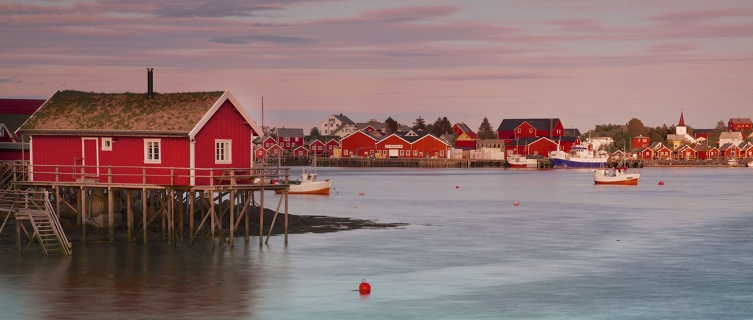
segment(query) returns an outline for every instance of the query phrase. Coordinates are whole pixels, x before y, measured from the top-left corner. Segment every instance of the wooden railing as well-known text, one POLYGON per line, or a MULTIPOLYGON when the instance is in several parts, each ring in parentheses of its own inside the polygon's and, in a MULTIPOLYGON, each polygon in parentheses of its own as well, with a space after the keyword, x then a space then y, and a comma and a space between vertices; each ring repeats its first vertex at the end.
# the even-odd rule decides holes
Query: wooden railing
POLYGON ((16 182, 25 181, 62 183, 115 184, 144 185, 177 186, 206 186, 229 185, 262 185, 269 184, 274 180, 287 182, 289 178, 289 169, 277 166, 256 166, 249 168, 201 168, 138 166, 87 166, 83 168, 78 165, 33 165, 21 163, 16 163, 12 165, 12 180, 16 182))

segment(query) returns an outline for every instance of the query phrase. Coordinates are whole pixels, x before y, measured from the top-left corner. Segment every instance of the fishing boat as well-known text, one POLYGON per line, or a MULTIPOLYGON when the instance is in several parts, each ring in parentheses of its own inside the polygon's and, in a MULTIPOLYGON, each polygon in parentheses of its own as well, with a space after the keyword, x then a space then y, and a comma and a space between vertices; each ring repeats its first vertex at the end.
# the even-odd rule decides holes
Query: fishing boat
POLYGON ((538 163, 536 159, 528 159, 524 156, 519 154, 509 154, 507 162, 508 166, 512 168, 537 168, 538 163))
POLYGON ((609 185, 637 185, 641 174, 636 172, 630 173, 627 172, 625 167, 619 167, 612 170, 608 168, 600 168, 594 171, 594 183, 598 185, 600 184, 609 185))
POLYGON ((559 150, 550 152, 549 157, 551 159, 553 167, 568 168, 598 168, 605 167, 607 163, 608 157, 607 155, 598 153, 589 146, 585 145, 574 145, 569 153, 559 150))
MULTIPOLYGON (((317 177, 316 170, 316 157, 314 157, 312 166, 307 169, 304 167, 299 179, 294 181, 288 181, 289 189, 288 194, 310 194, 329 195, 332 183, 332 181, 328 179, 324 181, 316 181, 317 177)), ((281 194, 285 190, 279 189, 275 190, 275 194, 281 194)), ((272 184, 284 183, 284 181, 272 181, 272 184)))

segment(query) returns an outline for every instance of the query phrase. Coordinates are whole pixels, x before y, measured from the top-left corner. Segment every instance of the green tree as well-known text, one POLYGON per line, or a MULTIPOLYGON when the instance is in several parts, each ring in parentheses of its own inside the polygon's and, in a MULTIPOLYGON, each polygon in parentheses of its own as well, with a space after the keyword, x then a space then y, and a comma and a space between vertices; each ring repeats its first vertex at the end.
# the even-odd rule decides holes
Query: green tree
POLYGON ((442 118, 438 118, 433 124, 427 126, 426 130, 438 137, 444 134, 453 132, 452 125, 446 116, 442 118))
POLYGON ((421 130, 425 131, 426 129, 426 124, 424 119, 420 116, 419 116, 413 124, 413 125, 412 129, 415 131, 421 130))
POLYGON ((648 135, 648 131, 644 125, 643 125, 642 121, 636 118, 632 118, 627 124, 628 132, 629 135, 635 137, 633 136, 638 136, 642 135, 644 136, 648 135))
POLYGON ((388 117, 385 121, 386 126, 388 131, 387 134, 390 134, 398 131, 399 123, 390 117, 388 117))
POLYGON ((480 126, 477 133, 480 138, 483 139, 493 139, 497 137, 496 133, 493 129, 490 123, 487 118, 488 117, 484 117, 480 126))

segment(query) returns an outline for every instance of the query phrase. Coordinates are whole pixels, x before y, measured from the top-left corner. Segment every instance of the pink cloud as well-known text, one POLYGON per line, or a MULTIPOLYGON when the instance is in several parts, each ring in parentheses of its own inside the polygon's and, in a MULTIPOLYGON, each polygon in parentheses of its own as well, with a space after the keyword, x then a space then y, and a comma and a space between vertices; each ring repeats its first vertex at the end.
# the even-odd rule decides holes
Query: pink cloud
POLYGON ((647 52, 652 53, 676 53, 681 52, 694 51, 700 49, 698 45, 690 43, 664 43, 660 44, 656 44, 651 46, 647 49, 647 52))

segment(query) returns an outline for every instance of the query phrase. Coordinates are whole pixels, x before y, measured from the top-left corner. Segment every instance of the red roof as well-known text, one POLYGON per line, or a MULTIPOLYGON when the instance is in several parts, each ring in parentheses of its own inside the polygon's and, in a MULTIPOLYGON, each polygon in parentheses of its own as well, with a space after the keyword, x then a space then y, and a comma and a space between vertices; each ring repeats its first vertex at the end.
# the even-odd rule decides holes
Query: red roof
POLYGON ((19 114, 32 114, 47 100, 31 99, 0 99, 0 113, 19 114))
POLYGON ((677 126, 685 126, 684 121, 683 113, 681 111, 681 114, 679 122, 677 126))

